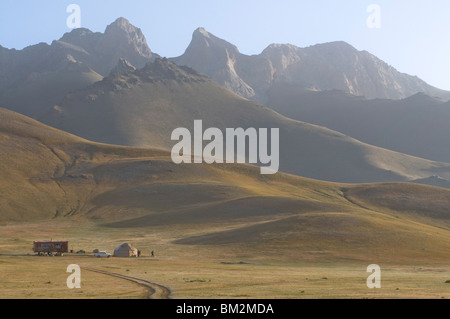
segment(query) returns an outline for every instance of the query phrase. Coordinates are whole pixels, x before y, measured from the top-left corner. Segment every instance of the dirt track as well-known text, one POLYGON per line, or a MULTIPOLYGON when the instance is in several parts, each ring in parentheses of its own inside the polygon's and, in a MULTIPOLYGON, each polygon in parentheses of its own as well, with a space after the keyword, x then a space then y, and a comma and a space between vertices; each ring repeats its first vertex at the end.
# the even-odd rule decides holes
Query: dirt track
POLYGON ((91 268, 84 268, 82 269, 89 271, 99 273, 104 275, 116 277, 125 280, 132 282, 145 288, 147 292, 145 298, 148 299, 171 299, 171 291, 168 287, 143 279, 122 274, 114 273, 108 271, 91 268))

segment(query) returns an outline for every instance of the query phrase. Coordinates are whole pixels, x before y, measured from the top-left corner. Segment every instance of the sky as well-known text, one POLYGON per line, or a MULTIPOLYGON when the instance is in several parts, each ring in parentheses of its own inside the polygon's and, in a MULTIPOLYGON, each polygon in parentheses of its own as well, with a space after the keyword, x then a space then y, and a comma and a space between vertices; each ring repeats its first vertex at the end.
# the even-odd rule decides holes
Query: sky
POLYGON ((71 13, 66 10, 71 3, 80 7, 81 26, 96 32, 104 32, 105 28, 119 17, 123 17, 142 30, 152 51, 166 57, 175 57, 183 54, 191 39, 193 31, 202 26, 211 33, 236 45, 243 54, 259 54, 271 43, 288 43, 301 47, 333 41, 346 41, 359 50, 365 50, 375 55, 401 72, 417 76, 434 86, 450 91, 450 0, 314 0, 309 1, 295 0, 229 0, 225 1, 209 0, 179 0, 175 1, 125 0, 0 0, 0 43, 3 47, 19 49, 42 42, 50 43, 71 30, 66 22, 71 13))

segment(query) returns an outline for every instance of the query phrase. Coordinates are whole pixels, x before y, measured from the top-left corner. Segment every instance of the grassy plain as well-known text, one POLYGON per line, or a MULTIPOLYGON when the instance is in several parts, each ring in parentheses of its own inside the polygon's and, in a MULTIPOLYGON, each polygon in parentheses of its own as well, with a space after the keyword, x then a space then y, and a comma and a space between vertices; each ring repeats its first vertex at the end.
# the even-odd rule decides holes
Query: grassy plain
POLYGON ((106 229, 93 224, 84 228, 71 222, 53 222, 2 226, 0 244, 0 298, 5 299, 41 298, 88 299, 146 298, 145 289, 135 283, 119 278, 90 271, 96 269, 155 282, 171 289, 171 298, 193 299, 202 298, 260 299, 273 298, 293 299, 342 298, 450 298, 450 268, 445 262, 380 263, 382 289, 368 289, 366 283, 368 262, 335 260, 323 258, 316 262, 300 260, 288 262, 286 257, 261 252, 251 245, 188 246, 172 244, 170 236, 179 236, 183 230, 173 228, 172 234, 165 229, 106 229), (70 249, 87 251, 87 255, 67 254, 62 257, 46 257, 34 256, 31 250, 32 239, 50 236, 56 239, 66 239, 70 241, 70 249), (89 252, 96 248, 111 251, 122 242, 129 242, 142 250, 143 256, 139 258, 96 258, 89 252), (78 264, 81 268, 81 289, 67 289, 66 280, 69 275, 66 271, 68 264, 78 264), (154 258, 149 255, 152 249, 156 254, 154 258))

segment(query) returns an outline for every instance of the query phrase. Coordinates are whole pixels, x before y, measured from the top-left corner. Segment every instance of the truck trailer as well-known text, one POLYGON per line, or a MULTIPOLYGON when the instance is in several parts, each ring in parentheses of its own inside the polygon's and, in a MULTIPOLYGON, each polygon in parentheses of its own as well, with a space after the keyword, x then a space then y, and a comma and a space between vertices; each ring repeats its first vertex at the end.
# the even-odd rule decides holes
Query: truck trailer
POLYGON ((62 256, 63 254, 68 252, 68 248, 69 246, 68 241, 34 241, 33 250, 33 251, 39 255, 46 255, 51 256, 55 255, 58 256, 62 256))

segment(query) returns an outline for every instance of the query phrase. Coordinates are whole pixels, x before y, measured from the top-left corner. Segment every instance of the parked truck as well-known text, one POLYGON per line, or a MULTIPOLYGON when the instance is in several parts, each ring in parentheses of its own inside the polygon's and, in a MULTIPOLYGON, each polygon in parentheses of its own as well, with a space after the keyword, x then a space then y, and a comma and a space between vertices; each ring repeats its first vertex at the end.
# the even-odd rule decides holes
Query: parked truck
POLYGON ((46 255, 51 256, 55 255, 58 256, 62 256, 63 254, 68 252, 68 248, 69 246, 68 241, 34 241, 33 250, 33 251, 39 255, 46 255))

